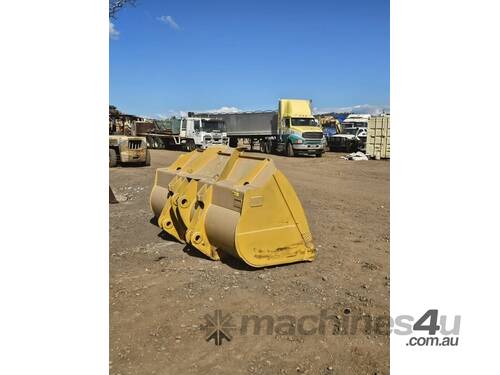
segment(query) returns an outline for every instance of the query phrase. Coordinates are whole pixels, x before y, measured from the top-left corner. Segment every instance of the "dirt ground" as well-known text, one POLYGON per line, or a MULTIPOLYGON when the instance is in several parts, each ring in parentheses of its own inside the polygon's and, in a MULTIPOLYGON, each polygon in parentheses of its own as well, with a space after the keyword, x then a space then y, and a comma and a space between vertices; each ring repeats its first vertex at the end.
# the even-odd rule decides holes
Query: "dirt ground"
POLYGON ((316 261, 261 269, 251 269, 236 261, 214 262, 179 243, 167 240, 152 220, 149 198, 156 168, 167 166, 181 153, 176 151, 152 150, 152 167, 121 167, 110 169, 110 185, 121 202, 110 206, 110 365, 111 374, 340 374, 389 374, 389 337, 385 329, 375 329, 378 323, 387 327, 389 309, 389 161, 348 161, 340 159, 341 154, 328 152, 321 158, 271 156, 296 190, 306 213, 317 250, 316 261), (220 346, 205 340, 207 322, 204 315, 214 316, 216 309, 231 316, 231 341, 224 340, 220 346), (263 329, 256 335, 251 324, 246 333, 241 330, 245 316, 263 317, 263 329), (356 333, 354 321, 361 318, 356 333), (318 329, 324 321, 323 330, 318 329))

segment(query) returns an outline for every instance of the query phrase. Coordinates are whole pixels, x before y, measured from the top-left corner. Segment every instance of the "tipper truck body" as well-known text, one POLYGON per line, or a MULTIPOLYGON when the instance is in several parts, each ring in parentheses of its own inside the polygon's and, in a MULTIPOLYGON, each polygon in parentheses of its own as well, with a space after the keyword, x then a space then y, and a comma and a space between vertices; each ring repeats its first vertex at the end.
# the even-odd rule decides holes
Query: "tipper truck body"
POLYGON ((280 99, 278 111, 198 114, 202 116, 207 116, 219 118, 224 120, 230 147, 236 147, 239 140, 248 140, 252 146, 255 141, 259 142, 261 150, 266 153, 284 153, 289 156, 303 154, 320 156, 324 153, 326 143, 322 129, 313 115, 310 100, 294 99, 280 99))

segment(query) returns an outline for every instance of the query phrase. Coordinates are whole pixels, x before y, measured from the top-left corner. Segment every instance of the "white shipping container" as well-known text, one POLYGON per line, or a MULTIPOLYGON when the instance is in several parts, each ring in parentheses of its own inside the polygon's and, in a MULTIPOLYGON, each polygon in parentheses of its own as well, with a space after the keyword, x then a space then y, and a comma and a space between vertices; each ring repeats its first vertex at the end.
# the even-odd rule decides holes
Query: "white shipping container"
POLYGON ((376 116, 378 117, 373 117, 369 120, 368 125, 366 147, 366 155, 373 158, 377 159, 381 159, 390 158, 390 116, 376 116))

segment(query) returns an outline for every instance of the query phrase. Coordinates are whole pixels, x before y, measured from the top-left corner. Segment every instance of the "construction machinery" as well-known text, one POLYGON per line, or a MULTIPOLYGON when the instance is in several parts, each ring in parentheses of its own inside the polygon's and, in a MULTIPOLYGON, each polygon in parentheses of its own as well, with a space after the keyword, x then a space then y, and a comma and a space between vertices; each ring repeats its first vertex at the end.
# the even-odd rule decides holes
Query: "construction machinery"
POLYGON ((141 164, 146 166, 150 166, 150 154, 147 148, 146 139, 143 137, 138 137, 123 135, 109 135, 109 167, 115 167, 119 164, 141 164))
POLYGON ((327 141, 329 137, 343 132, 343 127, 339 120, 334 117, 335 116, 329 115, 317 115, 316 117, 319 122, 320 125, 323 130, 323 133, 327 141))
POLYGON ((278 111, 264 111, 229 113, 209 113, 197 114, 202 116, 216 117, 222 119, 225 124, 230 147, 237 147, 240 140, 248 140, 251 150, 254 143, 258 143, 262 152, 267 153, 282 153, 288 156, 303 155, 313 155, 321 157, 325 151, 326 142, 322 130, 312 112, 311 100, 297 99, 279 99, 278 111))
POLYGON ((150 166, 150 156, 145 137, 138 136, 130 131, 132 127, 137 121, 146 121, 139 117, 122 113, 116 109, 116 107, 109 105, 109 167, 115 167, 119 164, 140 164, 150 166))
POLYGON ((160 227, 179 241, 187 243, 211 259, 218 260, 226 255, 239 259, 253 267, 262 267, 301 261, 312 261, 315 256, 315 250, 306 217, 300 202, 293 188, 286 178, 276 167, 271 159, 247 154, 240 148, 232 148, 221 146, 213 146, 203 150, 197 150, 181 156, 169 167, 157 169, 154 186, 150 198, 151 207, 160 227))

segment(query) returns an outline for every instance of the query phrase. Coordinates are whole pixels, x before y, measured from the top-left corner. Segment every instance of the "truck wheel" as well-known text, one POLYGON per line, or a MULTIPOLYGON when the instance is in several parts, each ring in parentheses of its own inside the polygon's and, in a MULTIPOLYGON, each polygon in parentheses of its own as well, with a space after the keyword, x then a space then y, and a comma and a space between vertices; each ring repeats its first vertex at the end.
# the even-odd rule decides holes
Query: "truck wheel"
POLYGON ((230 137, 229 140, 229 146, 233 148, 236 148, 238 145, 238 139, 235 137, 230 137))
POLYGON ((268 154, 270 153, 270 149, 269 144, 267 141, 263 141, 262 144, 261 148, 263 153, 268 154))
POLYGON ((288 143, 287 146, 287 156, 290 157, 294 157, 294 152, 293 147, 291 143, 288 143))
POLYGON ((148 148, 153 148, 153 141, 154 143, 153 137, 149 136, 146 136, 146 143, 148 148))
POLYGON ((260 151, 263 153, 267 153, 266 150, 265 146, 265 142, 263 141, 261 141, 260 144, 260 151))
POLYGON ((266 144, 266 151, 268 154, 272 154, 273 152, 273 145, 271 141, 267 141, 266 144))
POLYGON ((117 161, 118 161, 116 152, 115 150, 110 148, 109 151, 109 167, 111 167, 112 168, 117 166, 117 161))
POLYGON ((195 145, 193 141, 192 140, 188 140, 186 143, 185 148, 186 151, 190 152, 194 150, 195 149, 195 145))
POLYGON ((146 149, 146 157, 144 165, 146 166, 150 166, 151 164, 151 159, 150 150, 148 149, 146 149))
POLYGON ((316 157, 322 157, 323 156, 323 152, 318 152, 317 154, 316 152, 316 157))
POLYGON ((355 141, 351 143, 349 148, 349 152, 357 152, 358 150, 358 146, 359 146, 358 142, 355 141))
POLYGON ((164 147, 162 147, 163 144, 162 139, 159 137, 154 137, 154 141, 153 144, 155 149, 159 149, 164 147))

